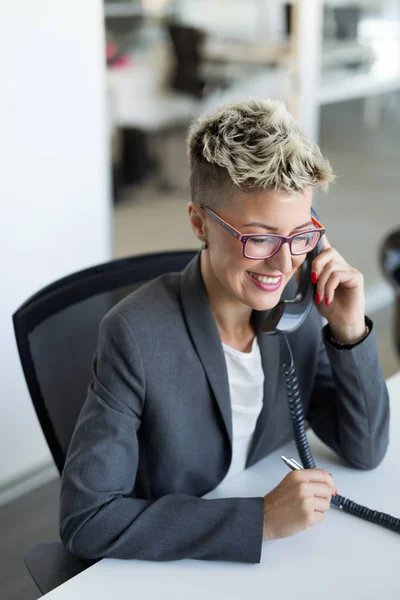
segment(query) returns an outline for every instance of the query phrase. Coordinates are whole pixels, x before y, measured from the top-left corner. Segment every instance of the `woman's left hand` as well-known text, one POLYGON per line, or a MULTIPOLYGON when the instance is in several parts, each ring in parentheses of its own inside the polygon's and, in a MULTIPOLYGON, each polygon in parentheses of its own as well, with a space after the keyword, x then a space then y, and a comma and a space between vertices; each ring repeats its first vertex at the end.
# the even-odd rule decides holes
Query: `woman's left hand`
POLYGON ((360 340, 365 332, 365 299, 363 275, 357 270, 349 265, 337 251, 331 247, 325 235, 322 239, 323 243, 323 250, 312 262, 312 279, 313 283, 317 282, 316 287, 316 304, 320 313, 329 323, 333 337, 340 342, 347 344, 351 344, 360 340))

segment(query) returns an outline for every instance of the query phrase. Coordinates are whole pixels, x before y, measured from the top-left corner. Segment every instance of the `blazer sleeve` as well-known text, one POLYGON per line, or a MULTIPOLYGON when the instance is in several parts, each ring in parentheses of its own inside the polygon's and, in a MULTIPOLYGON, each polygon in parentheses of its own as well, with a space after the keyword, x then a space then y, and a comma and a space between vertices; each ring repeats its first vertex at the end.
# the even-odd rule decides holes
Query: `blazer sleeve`
POLYGON ((60 536, 67 550, 83 559, 118 558, 162 561, 188 558, 256 563, 260 561, 263 529, 263 498, 204 499, 184 494, 172 494, 153 500, 131 497, 138 466, 139 448, 137 434, 141 421, 146 385, 141 355, 132 330, 123 315, 114 311, 105 317, 100 327, 99 340, 93 368, 93 378, 71 442, 62 476, 60 511, 60 536))
POLYGON ((330 326, 324 328, 315 383, 307 418, 316 434, 352 466, 362 469, 373 469, 382 461, 387 449, 389 438, 389 398, 378 355, 378 350, 372 322, 366 318, 371 331, 364 340, 354 346, 339 348, 330 343, 330 326))

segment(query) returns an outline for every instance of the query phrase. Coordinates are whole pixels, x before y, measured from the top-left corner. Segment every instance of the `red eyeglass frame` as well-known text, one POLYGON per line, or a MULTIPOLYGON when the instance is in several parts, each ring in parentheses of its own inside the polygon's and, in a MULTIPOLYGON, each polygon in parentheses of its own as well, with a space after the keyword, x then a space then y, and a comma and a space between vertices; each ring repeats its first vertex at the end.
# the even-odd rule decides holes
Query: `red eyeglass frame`
POLYGON ((243 252, 243 256, 248 259, 259 260, 272 257, 279 251, 283 244, 288 243, 292 255, 297 256, 311 252, 318 243, 323 235, 325 234, 326 230, 320 222, 311 215, 311 222, 318 228, 316 229, 306 230, 288 237, 276 234, 243 234, 224 220, 216 213, 211 209, 203 205, 199 205, 199 208, 203 209, 212 218, 221 225, 221 226, 242 243, 243 252), (273 253, 263 257, 258 257, 248 256, 245 251, 246 244, 249 238, 260 237, 266 237, 266 236, 275 238, 281 241, 279 245, 273 253), (320 234, 313 247, 305 252, 296 253, 292 252, 292 243, 293 239, 306 233, 315 233, 316 231, 320 234))

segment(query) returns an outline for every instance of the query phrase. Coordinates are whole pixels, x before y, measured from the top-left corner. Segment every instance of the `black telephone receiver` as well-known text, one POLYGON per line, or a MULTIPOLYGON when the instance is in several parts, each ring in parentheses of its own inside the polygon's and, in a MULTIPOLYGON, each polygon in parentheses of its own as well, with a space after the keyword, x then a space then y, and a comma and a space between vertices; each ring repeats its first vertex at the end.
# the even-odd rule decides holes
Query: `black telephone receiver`
MULTIPOLYGON (((312 307, 314 301, 315 287, 311 280, 312 263, 314 259, 322 250, 322 237, 314 250, 308 254, 306 260, 302 263, 300 280, 295 298, 291 300, 281 300, 269 313, 262 326, 261 331, 268 334, 283 334, 292 333, 300 327, 308 315, 312 307)), ((314 218, 318 220, 315 210, 311 208, 311 213, 314 218)))

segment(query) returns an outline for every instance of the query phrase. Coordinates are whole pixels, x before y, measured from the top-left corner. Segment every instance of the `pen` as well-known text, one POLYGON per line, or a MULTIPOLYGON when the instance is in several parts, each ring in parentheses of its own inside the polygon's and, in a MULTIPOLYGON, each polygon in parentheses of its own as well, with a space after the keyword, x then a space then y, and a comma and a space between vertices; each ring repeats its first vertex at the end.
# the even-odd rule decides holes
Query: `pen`
POLYGON ((291 470, 303 470, 303 468, 295 459, 291 458, 289 458, 289 459, 283 456, 280 457, 291 470))
MULTIPOLYGON (((281 456, 281 458, 288 467, 292 470, 302 470, 304 469, 294 458, 290 457, 291 458, 286 458, 285 456, 281 456)), ((331 504, 337 508, 342 510, 342 507, 339 501, 333 496, 331 498, 331 504)))

